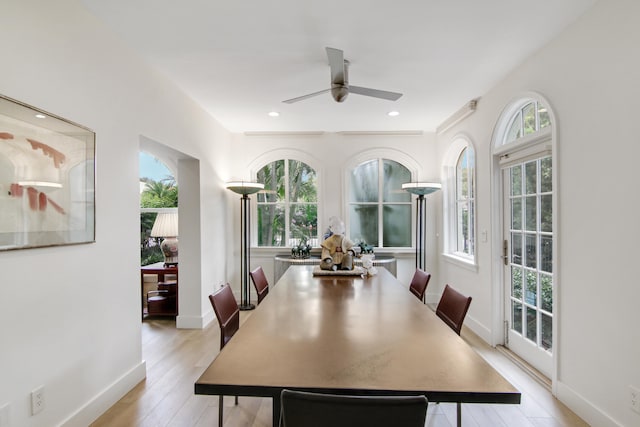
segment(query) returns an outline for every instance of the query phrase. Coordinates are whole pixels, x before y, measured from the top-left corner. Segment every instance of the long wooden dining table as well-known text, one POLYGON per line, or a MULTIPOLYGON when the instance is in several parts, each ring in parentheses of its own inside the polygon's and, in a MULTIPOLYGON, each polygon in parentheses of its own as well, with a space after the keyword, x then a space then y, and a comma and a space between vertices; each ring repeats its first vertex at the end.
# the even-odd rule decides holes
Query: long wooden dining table
POLYGON ((270 290, 268 295, 250 316, 195 383, 195 394, 272 397, 273 401, 273 427, 278 426, 280 415, 280 395, 283 388, 326 393, 368 395, 424 395, 432 402, 456 402, 458 411, 458 425, 461 424, 461 403, 493 403, 520 404, 521 394, 461 338, 438 318, 433 311, 416 298, 383 267, 373 276, 313 276, 313 266, 292 266, 270 290))

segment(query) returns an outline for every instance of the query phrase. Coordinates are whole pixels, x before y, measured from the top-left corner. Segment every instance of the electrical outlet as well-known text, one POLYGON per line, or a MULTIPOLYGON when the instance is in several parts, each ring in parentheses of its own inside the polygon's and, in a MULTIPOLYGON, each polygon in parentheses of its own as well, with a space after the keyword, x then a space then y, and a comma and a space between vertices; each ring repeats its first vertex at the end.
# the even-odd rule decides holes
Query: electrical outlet
POLYGON ((40 386, 31 392, 31 415, 35 415, 39 413, 44 409, 45 405, 44 390, 44 386, 40 386))
POLYGON ((10 407, 8 403, 0 407, 0 427, 10 427, 9 420, 9 409, 10 407))
POLYGON ((640 391, 639 389, 635 387, 630 385, 629 388, 629 396, 630 408, 634 411, 638 413, 640 413, 640 391))

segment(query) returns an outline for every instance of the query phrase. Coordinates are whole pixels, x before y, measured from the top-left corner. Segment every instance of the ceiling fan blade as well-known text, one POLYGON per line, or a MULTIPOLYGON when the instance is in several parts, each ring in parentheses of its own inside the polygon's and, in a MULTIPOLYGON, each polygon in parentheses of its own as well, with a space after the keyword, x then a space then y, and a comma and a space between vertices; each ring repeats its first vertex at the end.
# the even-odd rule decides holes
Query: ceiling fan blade
POLYGON ((331 71, 331 83, 341 85, 345 83, 345 63, 344 58, 343 51, 335 48, 326 47, 327 54, 331 71))
POLYGON ((282 101, 283 103, 287 103, 289 104, 304 100, 313 97, 330 91, 332 89, 327 89, 320 91, 309 94, 294 98, 282 101))
POLYGON ((393 92, 380 90, 357 86, 349 85, 349 90, 351 93, 373 97, 385 99, 395 101, 400 98, 404 94, 393 92))

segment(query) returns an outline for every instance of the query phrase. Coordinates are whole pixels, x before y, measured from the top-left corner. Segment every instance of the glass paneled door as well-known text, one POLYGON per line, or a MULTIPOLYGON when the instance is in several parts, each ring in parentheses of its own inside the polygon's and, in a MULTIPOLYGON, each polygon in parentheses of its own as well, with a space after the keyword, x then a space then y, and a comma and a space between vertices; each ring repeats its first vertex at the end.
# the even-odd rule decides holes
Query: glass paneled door
POLYGON ((552 180, 552 157, 544 157, 516 164, 504 169, 505 233, 504 242, 505 276, 505 319, 508 323, 506 345, 517 354, 548 377, 552 374, 553 330, 553 292, 554 282, 553 267, 552 180))

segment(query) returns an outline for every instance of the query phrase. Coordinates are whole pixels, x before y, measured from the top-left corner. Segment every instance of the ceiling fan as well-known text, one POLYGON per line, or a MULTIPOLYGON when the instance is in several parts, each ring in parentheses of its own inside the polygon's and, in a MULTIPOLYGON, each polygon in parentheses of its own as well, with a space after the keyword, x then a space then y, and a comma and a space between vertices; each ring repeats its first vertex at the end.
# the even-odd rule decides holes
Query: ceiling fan
POLYGON ((347 97, 349 93, 379 98, 394 101, 400 98, 403 94, 394 92, 386 91, 358 86, 350 85, 348 79, 348 71, 349 61, 344 58, 343 51, 335 48, 326 47, 327 56, 328 56, 331 74, 331 88, 294 98, 283 101, 290 104, 310 98, 330 91, 333 97, 336 102, 343 102, 347 97))

